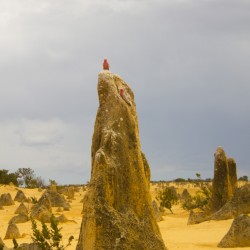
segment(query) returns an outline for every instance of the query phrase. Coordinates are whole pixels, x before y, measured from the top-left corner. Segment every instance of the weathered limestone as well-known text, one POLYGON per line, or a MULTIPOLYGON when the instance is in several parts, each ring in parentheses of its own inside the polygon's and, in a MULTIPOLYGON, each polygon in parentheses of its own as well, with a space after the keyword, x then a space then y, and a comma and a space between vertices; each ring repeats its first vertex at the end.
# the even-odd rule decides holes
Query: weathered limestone
POLYGON ((162 214, 156 201, 154 200, 153 199, 152 204, 155 215, 157 223, 158 222, 163 220, 162 214))
POLYGON ((70 206, 65 199, 63 195, 59 194, 60 193, 53 191, 49 190, 47 191, 42 195, 41 199, 45 198, 49 199, 51 206, 52 207, 58 207, 69 208, 70 206))
POLYGON ((29 219, 28 215, 24 214, 19 214, 15 216, 9 221, 9 224, 13 224, 24 223, 28 221, 29 219))
POLYGON ((245 247, 250 247, 250 218, 248 215, 244 215, 242 214, 235 218, 227 234, 226 234, 218 245, 218 247, 225 248, 245 247))
POLYGON ((23 202, 28 202, 28 200, 23 191, 22 190, 18 190, 16 195, 14 199, 14 201, 23 202))
POLYGON ((239 214, 238 211, 245 211, 245 205, 242 203, 236 202, 236 198, 242 200, 241 196, 246 193, 243 191, 237 191, 237 170, 235 160, 232 158, 227 158, 227 157, 222 147, 218 147, 214 155, 214 176, 212 188, 212 195, 206 210, 204 212, 196 213, 192 211, 189 216, 188 224, 195 224, 203 222, 209 220, 222 220, 226 218, 233 218, 239 214), (237 206, 238 212, 235 211, 237 206))
POLYGON ((26 206, 25 206, 23 202, 22 202, 17 209, 16 208, 15 214, 23 214, 28 215, 28 210, 26 206))
POLYGON ((250 184, 247 184, 235 190, 234 194, 231 200, 224 205, 220 210, 215 213, 211 215, 210 219, 215 220, 220 220, 231 219, 236 217, 241 214, 249 214, 250 212, 250 184))
POLYGON ((184 200, 184 201, 191 198, 191 196, 187 189, 185 188, 182 193, 180 198, 182 199, 180 200, 184 200))
POLYGON ((6 234, 4 239, 6 240, 7 239, 14 239, 21 238, 21 235, 18 228, 15 224, 9 224, 7 230, 6 234))
POLYGON ((10 206, 15 204, 10 194, 9 193, 5 193, 1 195, 0 198, 0 206, 10 206))
POLYGON ((192 225, 201 223, 205 221, 209 220, 209 217, 207 213, 203 212, 195 212, 192 210, 191 210, 189 215, 187 225, 192 225))
POLYGON ((77 250, 111 250, 115 249, 125 250, 130 249, 161 250, 166 249, 163 242, 153 211, 151 197, 149 193, 149 181, 150 175, 149 168, 141 151, 136 110, 133 93, 129 86, 118 76, 106 70, 99 74, 98 84, 99 108, 97 113, 94 132, 92 140, 92 165, 91 178, 87 193, 84 198, 83 213, 83 217, 77 250))
POLYGON ((232 194, 236 190, 238 185, 237 184, 237 168, 235 160, 232 158, 228 158, 227 161, 228 165, 229 177, 229 182, 231 186, 232 194))
POLYGON ((37 203, 32 207, 30 215, 31 218, 36 219, 40 221, 46 222, 50 222, 50 219, 52 215, 52 209, 51 202, 48 196, 48 195, 44 194, 39 200, 38 203, 37 203))
POLYGON ((214 175, 212 193, 210 207, 211 205, 211 212, 215 212, 219 210, 222 206, 226 204, 227 201, 232 197, 232 193, 231 186, 229 180, 229 173, 226 154, 225 153, 222 147, 218 147, 214 155, 215 156, 214 163, 214 175))

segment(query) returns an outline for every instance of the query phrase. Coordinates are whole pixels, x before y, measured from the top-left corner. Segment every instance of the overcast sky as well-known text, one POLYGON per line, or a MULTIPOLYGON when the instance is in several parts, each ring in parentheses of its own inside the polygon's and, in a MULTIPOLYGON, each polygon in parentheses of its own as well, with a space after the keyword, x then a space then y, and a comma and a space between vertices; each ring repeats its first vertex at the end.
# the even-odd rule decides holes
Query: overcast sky
POLYGON ((104 56, 109 59, 111 71, 120 75, 134 90, 137 107, 142 148, 150 162, 152 180, 170 180, 178 177, 193 178, 198 171, 204 178, 213 177, 213 168, 214 152, 218 146, 222 146, 228 156, 235 158, 238 168, 238 176, 250 174, 250 1, 246 0, 74 0, 0 0, 0 7, 0 135, 0 168, 8 169, 13 172, 22 167, 29 167, 45 180, 54 179, 61 184, 78 183, 86 183, 90 177, 90 153, 94 122, 98 106, 97 91, 97 80, 104 56))

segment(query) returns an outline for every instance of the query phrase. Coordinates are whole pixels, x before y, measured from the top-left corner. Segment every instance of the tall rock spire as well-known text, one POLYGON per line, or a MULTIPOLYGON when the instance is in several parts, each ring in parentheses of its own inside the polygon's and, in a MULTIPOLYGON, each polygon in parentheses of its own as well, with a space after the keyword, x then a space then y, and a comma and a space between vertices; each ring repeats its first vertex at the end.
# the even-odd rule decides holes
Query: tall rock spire
POLYGON ((97 113, 92 141, 92 163, 91 178, 88 191, 84 198, 83 207, 83 217, 77 250, 112 250, 116 249, 125 250, 139 249, 148 250, 162 250, 166 249, 159 230, 153 210, 151 197, 149 192, 150 170, 145 156, 141 151, 136 106, 134 100, 134 95, 131 89, 123 79, 107 70, 104 70, 99 73, 98 82, 99 107, 97 113), (120 89, 123 89, 123 93, 127 96, 129 103, 120 95, 120 89))

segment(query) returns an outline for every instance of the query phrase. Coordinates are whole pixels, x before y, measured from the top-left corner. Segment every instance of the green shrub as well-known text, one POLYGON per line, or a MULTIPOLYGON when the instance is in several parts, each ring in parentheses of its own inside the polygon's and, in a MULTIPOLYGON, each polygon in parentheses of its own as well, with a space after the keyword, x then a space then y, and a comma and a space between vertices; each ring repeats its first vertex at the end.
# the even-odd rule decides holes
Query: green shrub
POLYGON ((196 173, 196 175, 198 179, 199 182, 196 183, 196 186, 199 187, 199 190, 197 191, 195 196, 188 197, 184 202, 182 205, 182 208, 186 210, 190 210, 198 208, 203 211, 205 210, 211 198, 212 188, 209 184, 209 183, 201 181, 200 182, 201 178, 200 174, 196 173))
POLYGON ((171 213, 173 213, 172 209, 172 205, 176 204, 178 203, 178 199, 177 194, 175 190, 175 189, 169 187, 165 187, 161 192, 160 190, 156 198, 160 203, 160 206, 164 207, 170 210, 171 213))
POLYGON ((34 204, 38 203, 38 201, 36 197, 31 197, 31 203, 34 204))
POLYGON ((68 244, 65 246, 62 245, 62 235, 60 232, 62 228, 58 228, 58 224, 54 216, 52 216, 51 219, 51 226, 50 224, 51 229, 48 228, 46 224, 42 221, 42 231, 38 230, 37 225, 34 219, 31 219, 32 225, 32 229, 33 233, 32 240, 35 243, 43 250, 63 250, 70 246, 72 241, 75 238, 71 235, 68 240, 68 244))

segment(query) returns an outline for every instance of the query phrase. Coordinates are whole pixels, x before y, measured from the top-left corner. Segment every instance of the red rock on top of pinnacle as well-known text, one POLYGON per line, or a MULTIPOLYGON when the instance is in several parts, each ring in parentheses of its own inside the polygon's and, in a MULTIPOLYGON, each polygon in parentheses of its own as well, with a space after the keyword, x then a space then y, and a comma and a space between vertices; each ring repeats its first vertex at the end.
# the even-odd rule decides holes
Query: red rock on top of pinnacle
POLYGON ((103 70, 109 70, 109 64, 107 59, 104 59, 103 66, 103 70))

